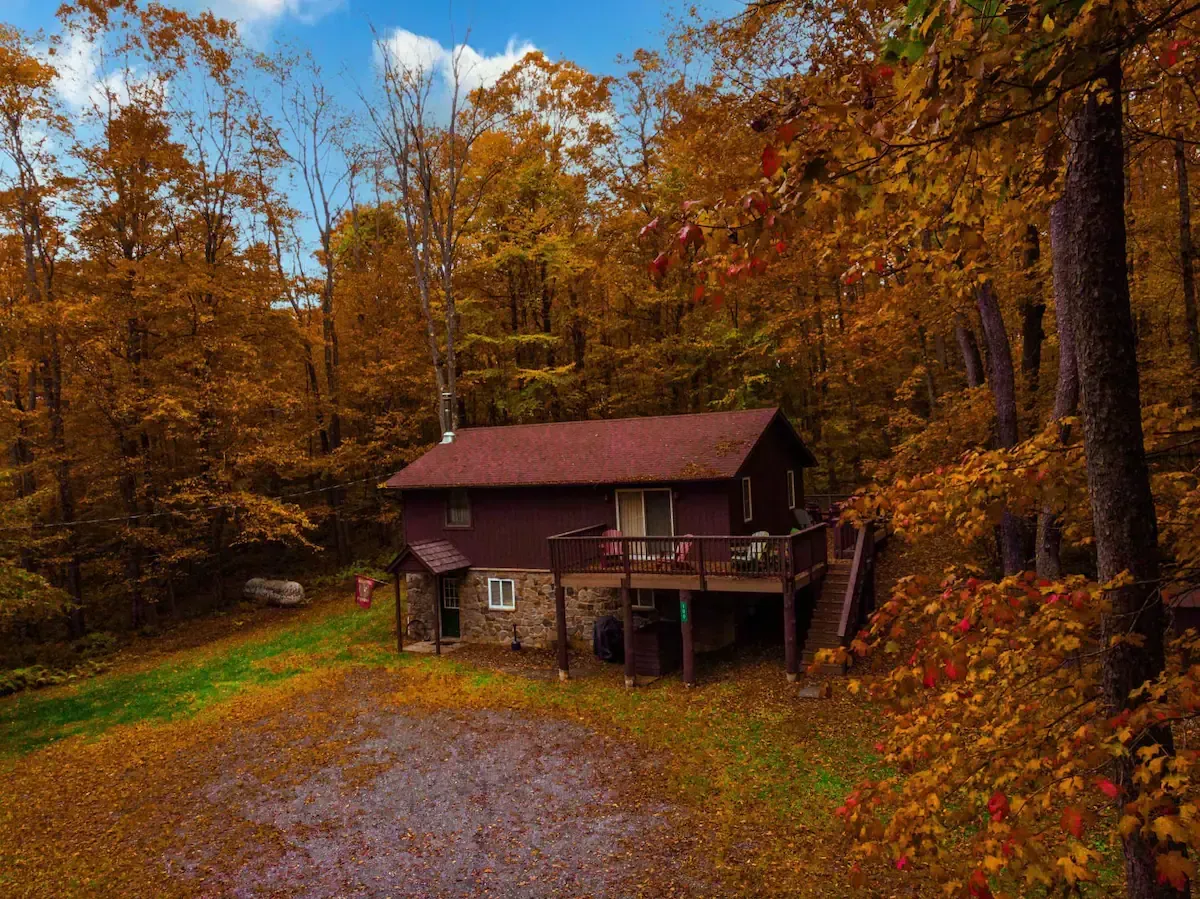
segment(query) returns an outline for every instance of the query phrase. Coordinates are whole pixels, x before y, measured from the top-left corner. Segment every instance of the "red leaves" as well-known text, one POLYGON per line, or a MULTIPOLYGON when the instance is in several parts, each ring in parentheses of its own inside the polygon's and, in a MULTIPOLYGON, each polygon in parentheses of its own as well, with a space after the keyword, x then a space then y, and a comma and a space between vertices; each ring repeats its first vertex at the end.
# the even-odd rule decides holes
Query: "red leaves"
POLYGON ((692 298, 693 303, 697 303, 704 298, 705 292, 705 286, 701 284, 695 287, 693 291, 692 298))
POLYGON ((685 248, 690 245, 701 246, 704 242, 704 238, 702 230, 700 226, 694 223, 688 223, 683 226, 678 233, 677 238, 680 246, 685 248))
POLYGON ((896 869, 902 871, 907 869, 910 865, 910 861, 907 855, 902 855, 896 860, 895 865, 896 869))
POLYGON ((959 623, 954 626, 954 629, 959 632, 965 634, 971 629, 971 622, 969 617, 964 617, 959 623))
POLYGON ((1082 813, 1077 809, 1071 806, 1067 806, 1064 810, 1060 821, 1060 825, 1064 831, 1078 838, 1082 837, 1084 830, 1084 823, 1082 813))
POLYGON ((944 665, 944 671, 947 678, 952 681, 957 681, 963 677, 963 673, 958 667, 953 659, 948 659, 944 665))
POLYGON ((1159 59, 1161 65, 1166 68, 1170 68, 1178 63, 1180 55, 1180 51, 1185 49, 1191 45, 1193 41, 1185 39, 1172 41, 1165 52, 1159 59))
POLYGON ((981 869, 975 869, 968 880, 968 891, 971 899, 992 899, 992 892, 986 875, 981 869))
POLYGON ((774 246, 776 253, 782 255, 786 248, 786 242, 782 240, 779 240, 775 242, 774 246))
POLYGON ((647 265, 652 276, 660 278, 665 274, 670 262, 669 258, 666 253, 661 253, 647 265))
POLYGON ((753 211, 762 216, 766 216, 769 210, 769 203, 766 197, 761 193, 755 192, 745 196, 742 202, 745 209, 749 211, 753 211))
POLYGON ((932 689, 936 684, 936 669, 931 668, 927 668, 923 680, 924 687, 932 689))
POLYGON ((1120 794, 1120 788, 1107 778, 1096 778, 1095 784, 1109 799, 1116 799, 1120 794))
POLYGON ((772 145, 767 145, 763 150, 761 159, 762 171, 764 176, 769 179, 773 177, 780 167, 780 157, 778 151, 772 145))
POLYGON ((641 228, 638 234, 638 238, 641 239, 659 230, 661 222, 659 218, 657 216, 641 228))
POLYGON ((987 806, 991 819, 995 822, 1000 822, 1010 813, 1010 805, 1007 797, 1002 791, 996 791, 988 801, 987 806))
POLYGON ((785 145, 790 144, 800 129, 799 121, 794 119, 786 122, 778 129, 778 135, 785 145))
POLYGON ((880 80, 884 80, 891 79, 894 75, 894 70, 891 66, 885 65, 880 65, 876 70, 876 77, 880 80))

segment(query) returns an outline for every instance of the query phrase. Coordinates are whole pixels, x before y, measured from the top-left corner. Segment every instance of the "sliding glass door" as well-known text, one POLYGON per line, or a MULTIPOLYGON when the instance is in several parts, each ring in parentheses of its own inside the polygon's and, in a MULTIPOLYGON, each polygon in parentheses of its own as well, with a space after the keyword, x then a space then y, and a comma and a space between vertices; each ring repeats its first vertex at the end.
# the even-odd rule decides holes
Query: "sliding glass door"
MULTIPOLYGON (((624 537, 670 537, 674 535, 672 491, 668 489, 631 489, 616 491, 618 528, 624 537)), ((673 551, 671 541, 640 540, 630 544, 630 554, 637 558, 654 558, 673 551)))

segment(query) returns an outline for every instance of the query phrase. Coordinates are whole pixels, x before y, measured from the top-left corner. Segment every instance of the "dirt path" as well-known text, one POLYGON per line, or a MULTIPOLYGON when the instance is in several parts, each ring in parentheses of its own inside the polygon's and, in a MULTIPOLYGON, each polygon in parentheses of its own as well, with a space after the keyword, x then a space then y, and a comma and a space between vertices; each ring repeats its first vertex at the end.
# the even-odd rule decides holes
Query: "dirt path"
POLYGON ((388 674, 359 669, 338 690, 340 697, 359 697, 313 731, 304 706, 328 707, 321 697, 307 697, 286 715, 255 725, 210 751, 221 753, 220 775, 203 789, 195 818, 179 832, 179 843, 189 848, 168 853, 167 868, 212 896, 367 897, 622 897, 636 895, 714 895, 714 884, 700 884, 683 870, 688 847, 670 835, 687 831, 685 812, 653 798, 643 787, 655 766, 630 748, 574 724, 504 711, 472 710, 428 712, 390 707, 380 696, 388 674), (288 745, 288 734, 306 731, 311 735, 288 745), (236 851, 230 853, 229 834, 238 834, 236 851))

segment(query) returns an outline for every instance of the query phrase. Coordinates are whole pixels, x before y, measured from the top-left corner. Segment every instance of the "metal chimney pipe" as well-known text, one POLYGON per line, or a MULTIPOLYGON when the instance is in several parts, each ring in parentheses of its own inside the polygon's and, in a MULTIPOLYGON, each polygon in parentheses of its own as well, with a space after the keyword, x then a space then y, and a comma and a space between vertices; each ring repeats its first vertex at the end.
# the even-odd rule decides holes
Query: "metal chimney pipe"
POLYGON ((443 444, 448 444, 454 442, 455 434, 452 428, 453 415, 452 396, 449 391, 443 391, 441 397, 441 419, 444 430, 442 441, 443 444))

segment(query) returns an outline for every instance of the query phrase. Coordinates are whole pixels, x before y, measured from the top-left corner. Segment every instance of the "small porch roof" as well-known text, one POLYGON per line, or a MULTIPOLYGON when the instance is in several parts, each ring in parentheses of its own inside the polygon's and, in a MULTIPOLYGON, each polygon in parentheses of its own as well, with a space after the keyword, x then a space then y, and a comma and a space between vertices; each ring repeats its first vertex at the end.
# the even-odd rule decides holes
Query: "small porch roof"
POLYGON ((407 545, 388 563, 386 570, 390 573, 406 572, 411 573, 425 572, 432 575, 439 575, 462 570, 470 567, 470 560, 453 544, 447 540, 431 539, 411 543, 407 545))

